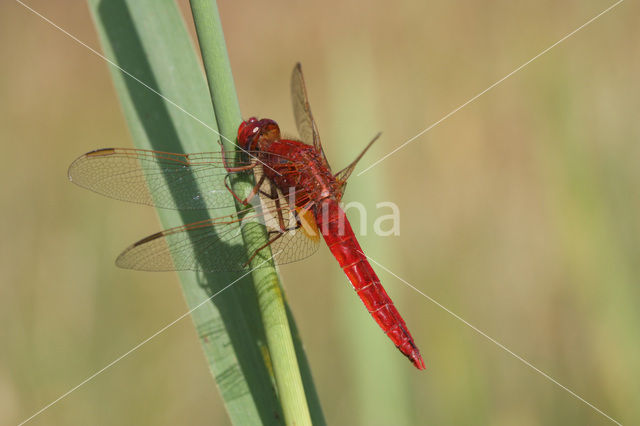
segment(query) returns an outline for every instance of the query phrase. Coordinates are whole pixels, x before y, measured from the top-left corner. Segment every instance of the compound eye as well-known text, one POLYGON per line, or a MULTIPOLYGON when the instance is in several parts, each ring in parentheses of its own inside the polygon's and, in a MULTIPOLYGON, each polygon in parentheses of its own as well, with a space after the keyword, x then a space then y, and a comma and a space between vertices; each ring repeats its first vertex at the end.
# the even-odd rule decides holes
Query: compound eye
POLYGON ((253 117, 248 120, 242 122, 238 130, 238 142, 244 149, 248 149, 257 135, 259 134, 259 129, 258 120, 253 117))

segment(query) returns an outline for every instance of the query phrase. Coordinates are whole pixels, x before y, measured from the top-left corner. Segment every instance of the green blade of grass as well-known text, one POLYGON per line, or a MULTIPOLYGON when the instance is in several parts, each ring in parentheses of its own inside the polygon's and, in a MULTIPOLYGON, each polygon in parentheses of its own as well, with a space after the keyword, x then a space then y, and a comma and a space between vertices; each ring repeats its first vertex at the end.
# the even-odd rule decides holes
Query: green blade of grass
MULTIPOLYGON (((112 76, 135 146, 141 148, 175 152, 202 152, 218 150, 217 124, 205 80, 198 63, 196 54, 177 7, 172 0, 88 0, 105 55, 112 63, 112 76)), ((274 387, 267 356, 266 339, 252 278, 249 275, 191 313, 209 366, 215 378, 233 423, 245 425, 260 424, 281 424, 282 410, 274 387)), ((200 274, 189 272, 179 272, 181 284, 188 306, 193 309, 207 299, 238 279, 241 275, 230 273, 200 274)), ((206 210, 198 212, 184 212, 158 210, 159 217, 165 228, 208 218, 206 210)), ((216 210, 217 214, 233 213, 216 210)))
MULTIPOLYGON (((296 327, 288 312, 278 275, 275 267, 257 269, 253 272, 260 309, 265 330, 279 398, 288 424, 311 424, 310 404, 315 424, 322 424, 324 420, 305 356, 299 339, 293 339, 291 329, 296 327), (306 391, 309 391, 311 404, 307 403, 306 391), (303 368, 300 372, 299 361, 303 368)), ((217 121, 223 136, 223 143, 226 149, 232 149, 238 127, 242 119, 240 113, 220 19, 215 1, 211 0, 190 0, 191 7, 217 121)), ((263 232, 261 242, 255 240, 255 232, 249 237, 244 237, 248 247, 260 247, 267 243, 269 237, 263 232), (254 241, 247 241, 251 237, 254 241)), ((238 185, 247 183, 241 182, 233 186, 234 191, 238 185)), ((261 261, 258 256, 253 263, 261 261)))

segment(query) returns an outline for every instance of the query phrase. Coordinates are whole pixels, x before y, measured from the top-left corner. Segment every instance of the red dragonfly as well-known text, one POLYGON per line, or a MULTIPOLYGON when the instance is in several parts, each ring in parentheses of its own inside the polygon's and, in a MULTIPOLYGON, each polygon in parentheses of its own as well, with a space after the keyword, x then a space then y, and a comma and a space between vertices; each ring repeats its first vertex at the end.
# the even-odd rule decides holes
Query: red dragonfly
POLYGON ((348 177, 377 136, 350 165, 336 173, 332 172, 324 153, 310 108, 300 64, 293 69, 291 85, 294 112, 300 140, 282 139, 277 123, 272 120, 251 118, 243 122, 238 129, 238 150, 230 152, 183 154, 124 148, 101 149, 87 153, 75 160, 69 168, 69 178, 76 184, 112 198, 164 208, 184 210, 220 209, 239 204, 246 207, 234 214, 213 218, 166 230, 149 236, 128 247, 117 259, 117 265, 124 268, 149 271, 189 270, 204 271, 247 271, 254 267, 256 258, 270 258, 269 247, 280 264, 302 259, 316 251, 321 234, 371 315, 400 351, 419 369, 425 369, 425 364, 404 321, 384 289, 362 250, 339 202, 343 195, 348 177), (269 243, 246 250, 228 250, 229 245, 247 242, 247 232, 264 232, 265 226, 269 243), (245 177, 254 172, 256 185, 239 195, 231 180, 245 177))

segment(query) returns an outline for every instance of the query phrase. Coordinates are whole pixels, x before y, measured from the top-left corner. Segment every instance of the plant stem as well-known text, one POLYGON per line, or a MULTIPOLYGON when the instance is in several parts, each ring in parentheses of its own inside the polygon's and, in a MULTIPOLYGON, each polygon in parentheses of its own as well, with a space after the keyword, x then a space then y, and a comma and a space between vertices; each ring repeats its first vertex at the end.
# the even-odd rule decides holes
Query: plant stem
MULTIPOLYGON (((274 266, 263 267, 253 271, 259 306, 266 335, 270 359, 273 369, 278 395, 287 424, 306 425, 311 423, 310 415, 285 306, 285 302, 277 273, 274 266)), ((227 150, 235 149, 233 142, 236 138, 236 131, 242 119, 240 113, 222 28, 215 0, 191 0, 190 2, 212 100, 219 128, 224 139, 222 142, 227 150)), ((256 241, 256 232, 251 232, 251 241, 247 241, 248 235, 244 234, 247 247, 259 247, 267 242, 267 233, 261 232, 262 241, 256 241)), ((263 262, 259 255, 253 263, 263 262)))

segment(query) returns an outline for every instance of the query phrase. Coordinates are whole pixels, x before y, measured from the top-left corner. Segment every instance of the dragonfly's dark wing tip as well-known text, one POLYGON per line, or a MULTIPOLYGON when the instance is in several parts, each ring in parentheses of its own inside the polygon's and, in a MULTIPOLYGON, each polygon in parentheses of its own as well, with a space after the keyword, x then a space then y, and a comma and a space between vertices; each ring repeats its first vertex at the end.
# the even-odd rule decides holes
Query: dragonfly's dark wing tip
POLYGON ((78 182, 73 180, 74 173, 78 164, 84 157, 84 155, 82 155, 74 160, 69 166, 67 170, 67 176, 69 180, 70 181, 76 184, 78 184, 78 182))
POLYGON ((120 253, 116 259, 115 263, 117 267, 124 269, 136 269, 134 268, 133 268, 128 255, 130 251, 134 248, 137 243, 134 243, 128 247, 121 253, 120 253))
POLYGON ((74 183, 82 187, 90 188, 89 186, 82 183, 82 178, 74 180, 74 175, 78 176, 78 173, 82 173, 81 169, 87 159, 93 157, 99 157, 108 156, 112 155, 116 153, 116 148, 101 148, 94 150, 90 151, 76 158, 70 165, 67 171, 67 175, 69 180, 74 183))
POLYGON ((125 269, 147 271, 166 271, 175 270, 166 242, 164 238, 168 232, 158 232, 148 236, 134 243, 126 248, 118 257, 115 262, 118 267, 125 269))

